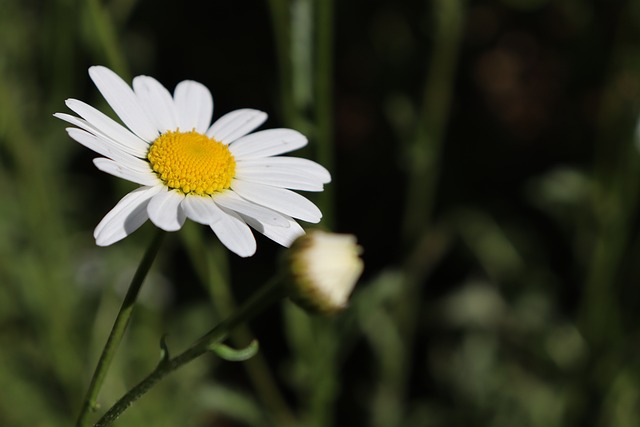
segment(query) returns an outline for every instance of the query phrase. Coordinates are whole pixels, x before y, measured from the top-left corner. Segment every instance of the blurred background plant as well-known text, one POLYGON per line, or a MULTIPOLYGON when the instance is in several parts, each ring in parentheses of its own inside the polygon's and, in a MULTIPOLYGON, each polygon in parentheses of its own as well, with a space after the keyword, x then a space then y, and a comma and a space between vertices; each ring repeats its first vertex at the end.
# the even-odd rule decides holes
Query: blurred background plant
MULTIPOLYGON (((323 207, 326 227, 356 234, 365 251, 366 270, 348 311, 330 320, 311 317, 289 303, 272 309, 232 337, 237 346, 257 336, 262 346, 258 356, 245 363, 229 363, 209 356, 170 377, 123 415, 117 426, 530 426, 636 426, 640 417, 640 244, 637 215, 640 135, 640 2, 629 0, 348 0, 243 0, 232 2, 121 0, 0 0, 0 426, 67 426, 73 423, 95 362, 152 228, 145 225, 135 236, 109 248, 96 248, 90 231, 128 187, 94 170, 89 152, 70 140, 51 113, 64 110, 64 98, 73 97, 105 106, 85 73, 90 64, 105 64, 124 76, 151 74, 170 88, 187 77, 211 87, 218 115, 245 106, 269 112, 269 127, 286 126, 301 130, 312 140, 305 154, 332 169, 334 181, 315 201, 323 207)), ((257 256, 246 260, 228 254, 203 227, 188 223, 182 231, 170 235, 146 284, 139 305, 99 399, 105 409, 155 366, 163 333, 170 348, 181 349, 226 315, 273 272, 280 248, 260 237, 257 256)))

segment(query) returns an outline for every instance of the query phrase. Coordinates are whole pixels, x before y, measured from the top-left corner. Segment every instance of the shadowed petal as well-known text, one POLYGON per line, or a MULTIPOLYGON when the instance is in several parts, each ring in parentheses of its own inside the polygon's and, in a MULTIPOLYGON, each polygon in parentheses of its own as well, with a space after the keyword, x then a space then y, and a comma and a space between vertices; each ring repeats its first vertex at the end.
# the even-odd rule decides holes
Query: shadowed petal
POLYGON ((289 223, 288 227, 275 226, 261 222, 253 218, 243 216, 243 219, 252 227, 256 230, 275 242, 283 246, 288 247, 292 244, 294 240, 305 233, 301 226, 296 221, 289 217, 285 217, 289 223))
POLYGON ((145 170, 150 170, 147 163, 139 158, 121 150, 120 146, 114 145, 111 141, 100 136, 96 136, 93 134, 84 130, 76 128, 66 128, 67 131, 70 137, 86 147, 99 154, 136 169, 145 170))
POLYGON ((283 215, 272 210, 244 199, 232 191, 228 191, 223 193, 217 194, 213 197, 214 202, 225 209, 234 211, 240 213, 243 218, 249 217, 254 218, 260 222, 280 227, 287 227, 290 225, 283 215))
POLYGON ((147 210, 147 206, 149 199, 158 193, 162 187, 159 186, 155 187, 141 187, 129 193, 121 199, 111 211, 103 218, 94 231, 94 236, 96 240, 96 244, 100 246, 108 246, 128 236, 141 226, 148 219, 147 210))
POLYGON ((249 227, 237 213, 230 211, 224 211, 224 214, 220 221, 211 224, 211 228, 222 243, 231 251, 242 257, 247 257, 253 255, 256 250, 256 243, 255 238, 249 227))
POLYGON ((123 179, 145 186, 149 186, 162 185, 162 183, 147 167, 147 170, 134 169, 115 161, 104 158, 97 158, 92 160, 97 168, 102 171, 123 179))
POLYGON ((231 184, 231 188, 244 198, 290 216, 310 222, 315 223, 319 222, 322 216, 321 211, 310 201, 301 195, 285 189, 234 179, 231 184))
POLYGON ((218 206, 214 202, 210 196, 190 195, 192 194, 186 196, 181 205, 184 212, 188 218, 196 222, 207 225, 210 225, 218 221, 225 215, 218 206))
POLYGON ((186 217, 180 206, 181 202, 185 198, 184 194, 175 190, 168 190, 165 186, 162 191, 151 199, 147 207, 147 212, 151 221, 158 227, 166 231, 176 231, 180 229, 185 221, 186 217))
POLYGON ((82 118, 73 118, 76 120, 70 121, 69 116, 58 113, 56 116, 88 131, 97 135, 101 134, 115 143, 122 146, 123 150, 140 157, 144 157, 148 150, 148 142, 142 139, 123 126, 93 107, 78 100, 72 99, 68 99, 65 104, 82 118))

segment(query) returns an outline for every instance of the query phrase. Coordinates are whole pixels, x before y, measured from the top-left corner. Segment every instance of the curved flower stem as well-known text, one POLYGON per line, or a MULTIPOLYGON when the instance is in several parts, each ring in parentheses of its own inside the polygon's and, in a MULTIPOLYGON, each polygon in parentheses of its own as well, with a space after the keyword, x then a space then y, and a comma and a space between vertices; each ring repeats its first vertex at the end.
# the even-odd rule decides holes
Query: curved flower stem
POLYGON ((122 303, 120 310, 117 315, 113 326, 95 370, 88 390, 85 396, 81 410, 76 423, 76 427, 82 427, 87 425, 87 419, 89 414, 96 406, 96 400, 100 389, 112 360, 125 332, 133 310, 139 291, 146 276, 157 254, 165 233, 158 228, 132 279, 131 283, 122 303))
MULTIPOLYGON (((231 289, 229 273, 228 250, 219 242, 209 245, 205 243, 199 230, 186 223, 180 234, 194 267, 201 280, 205 284, 210 297, 211 303, 221 318, 226 318, 236 311, 238 305, 231 289)), ((261 352, 259 352, 253 357, 243 362, 243 366, 261 402, 272 417, 275 424, 281 427, 291 427, 297 425, 296 418, 279 388, 273 373, 261 352)), ((229 338, 235 347, 244 347, 254 340, 254 335, 247 323, 237 326, 229 338)))
POLYGON ((232 329, 246 321, 250 320, 270 305, 285 297, 287 293, 280 277, 275 277, 241 306, 236 312, 215 327, 176 357, 170 359, 167 353, 155 369, 139 383, 128 392, 106 412, 102 418, 93 427, 102 427, 111 425, 125 410, 154 386, 158 382, 167 375, 207 352, 211 345, 222 341, 226 338, 232 329))

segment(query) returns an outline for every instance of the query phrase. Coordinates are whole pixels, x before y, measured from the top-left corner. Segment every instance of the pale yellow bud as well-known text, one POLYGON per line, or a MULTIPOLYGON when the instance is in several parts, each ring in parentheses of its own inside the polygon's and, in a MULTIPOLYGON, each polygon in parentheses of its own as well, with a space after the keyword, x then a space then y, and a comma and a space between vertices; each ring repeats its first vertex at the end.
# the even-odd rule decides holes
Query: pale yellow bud
POLYGON ((363 262, 359 255, 363 249, 356 244, 356 237, 352 235, 331 233, 318 230, 313 230, 295 240, 288 252, 286 258, 290 275, 292 290, 292 299, 303 307, 313 312, 325 314, 334 313, 343 309, 348 305, 348 301, 353 289, 363 270, 363 262))

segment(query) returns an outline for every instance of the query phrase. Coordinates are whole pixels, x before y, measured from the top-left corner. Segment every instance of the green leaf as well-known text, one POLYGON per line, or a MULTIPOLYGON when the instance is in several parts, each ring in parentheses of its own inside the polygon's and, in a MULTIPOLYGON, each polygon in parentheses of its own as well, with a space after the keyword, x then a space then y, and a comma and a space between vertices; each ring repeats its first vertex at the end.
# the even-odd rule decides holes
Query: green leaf
POLYGON ((209 346, 209 350, 213 351, 215 353, 221 358, 228 361, 235 361, 235 362, 248 360, 252 357, 258 352, 259 348, 258 341, 254 339, 246 348, 242 349, 234 349, 224 344, 220 343, 214 343, 209 346))

